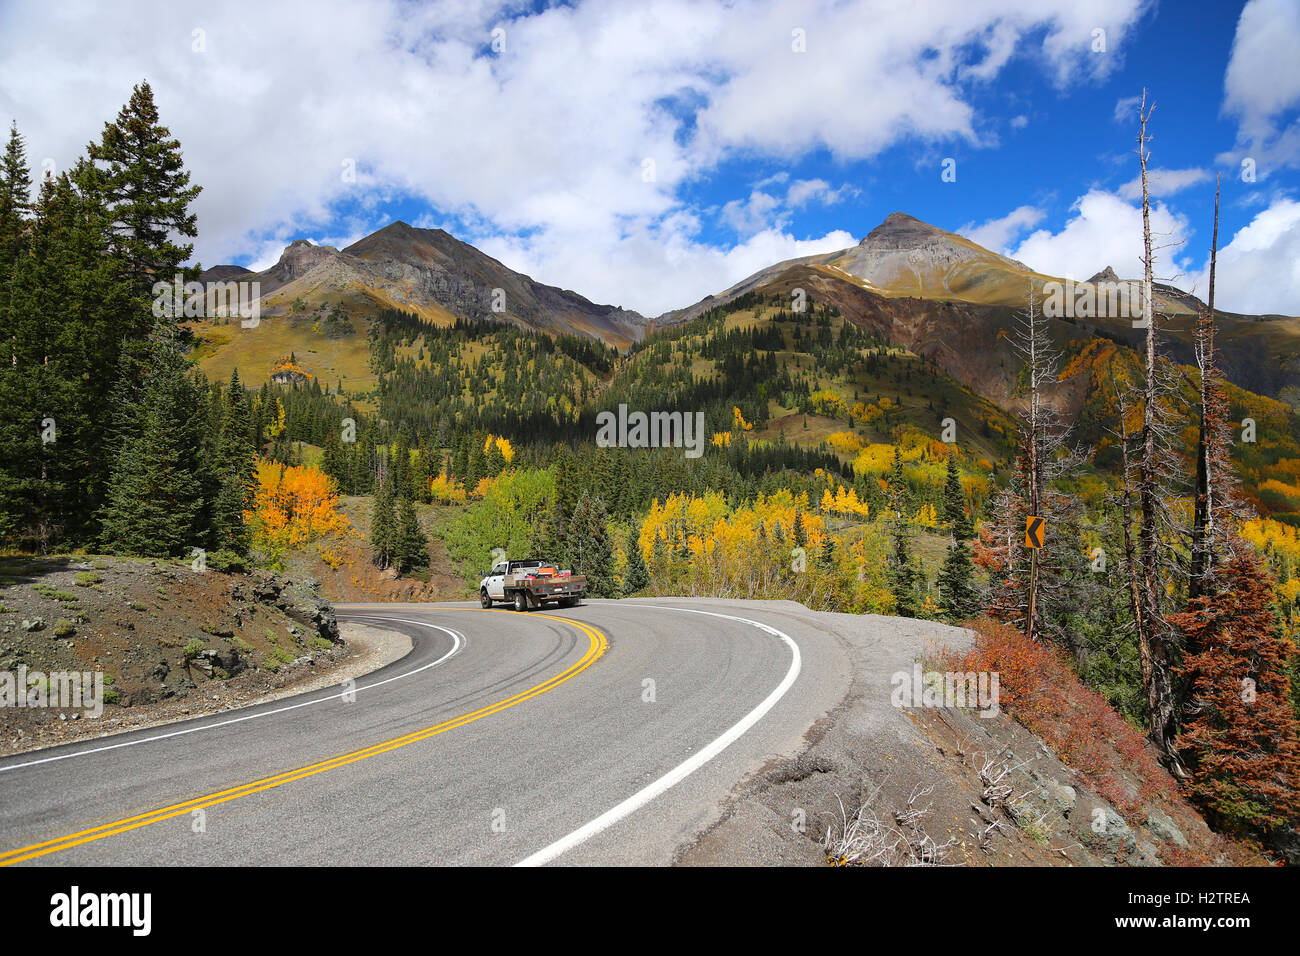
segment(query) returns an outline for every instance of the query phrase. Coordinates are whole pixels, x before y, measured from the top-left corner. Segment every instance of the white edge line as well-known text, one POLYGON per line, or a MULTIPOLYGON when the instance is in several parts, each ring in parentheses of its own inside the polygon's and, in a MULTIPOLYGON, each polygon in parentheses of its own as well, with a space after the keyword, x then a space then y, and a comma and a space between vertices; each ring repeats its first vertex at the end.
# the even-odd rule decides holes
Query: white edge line
MULTIPOLYGON (((251 720, 283 713, 316 704, 342 698, 348 691, 306 701, 279 708, 167 733, 117 743, 0 767, 0 773, 37 765, 55 762, 215 729, 251 720)), ((441 664, 460 651, 464 645, 463 636, 448 628, 424 622, 373 615, 368 620, 381 620, 412 624, 442 631, 453 638, 453 648, 438 659, 413 670, 353 689, 355 693, 375 688, 394 681, 410 677, 441 664)), ((358 614, 354 619, 368 617, 358 614)))
POLYGON ((782 631, 754 620, 726 614, 661 605, 627 604, 623 607, 642 607, 707 615, 745 623, 778 637, 789 647, 793 658, 784 678, 763 701, 723 734, 697 753, 653 782, 580 828, 515 864, 519 868, 545 865, 646 805, 710 761, 757 723, 785 695, 801 671, 801 656, 797 643, 782 631))

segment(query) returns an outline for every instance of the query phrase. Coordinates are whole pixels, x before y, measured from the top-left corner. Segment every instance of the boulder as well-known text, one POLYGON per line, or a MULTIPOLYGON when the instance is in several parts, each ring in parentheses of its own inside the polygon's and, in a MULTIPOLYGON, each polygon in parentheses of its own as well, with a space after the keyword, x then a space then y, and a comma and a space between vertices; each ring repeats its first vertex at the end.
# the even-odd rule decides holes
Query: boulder
POLYGON ((1186 847, 1190 844, 1184 835, 1171 818, 1159 810, 1153 808, 1147 814, 1147 829, 1159 840, 1166 843, 1172 843, 1180 847, 1186 847))

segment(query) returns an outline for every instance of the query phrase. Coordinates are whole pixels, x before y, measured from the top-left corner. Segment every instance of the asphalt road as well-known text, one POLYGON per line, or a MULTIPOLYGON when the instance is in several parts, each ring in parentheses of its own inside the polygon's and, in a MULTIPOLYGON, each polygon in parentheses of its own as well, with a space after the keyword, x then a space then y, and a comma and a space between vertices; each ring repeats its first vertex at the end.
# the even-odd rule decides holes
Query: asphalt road
POLYGON ((401 631, 413 639, 410 655, 356 682, 354 695, 332 688, 256 707, 0 759, 0 865, 435 864, 664 864, 717 819, 734 784, 775 757, 797 754, 807 729, 844 699, 850 680, 849 650, 827 618, 791 603, 657 599, 589 603, 575 609, 540 612, 484 611, 470 605, 345 605, 338 608, 340 618, 401 631))

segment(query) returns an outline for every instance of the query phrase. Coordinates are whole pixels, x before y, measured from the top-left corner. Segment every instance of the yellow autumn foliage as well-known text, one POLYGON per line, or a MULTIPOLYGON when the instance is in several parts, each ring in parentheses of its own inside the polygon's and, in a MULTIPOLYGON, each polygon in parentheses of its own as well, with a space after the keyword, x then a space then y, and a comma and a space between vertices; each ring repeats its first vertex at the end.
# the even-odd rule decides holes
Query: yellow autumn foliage
POLYGON ((701 497, 683 493, 671 495, 662 503, 655 499, 638 532, 638 542, 646 559, 652 558, 655 537, 662 536, 674 549, 683 543, 693 556, 742 560, 752 555, 761 524, 769 542, 779 534, 793 548, 795 513, 800 512, 807 540, 805 547, 811 552, 820 547, 825 538, 824 520, 811 509, 806 492, 796 497, 785 488, 771 495, 760 494, 751 505, 733 509, 728 506, 724 496, 717 492, 707 492, 701 497))
POLYGON ((513 447, 509 440, 502 436, 495 436, 489 433, 486 438, 483 448, 485 454, 489 453, 494 445, 498 450, 507 465, 513 461, 514 453, 513 447))
POLYGON ((844 454, 855 455, 864 447, 864 442, 856 433, 847 431, 833 432, 826 440, 833 449, 844 454))
POLYGON ((821 509, 823 513, 829 513, 852 517, 868 518, 869 514, 869 505, 865 502, 859 500, 856 489, 841 485, 835 489, 834 493, 829 489, 824 490, 821 502, 821 509))
POLYGON ((245 520, 251 528, 253 547, 272 552, 300 546, 328 535, 346 533, 352 526, 347 517, 337 510, 338 499, 335 481, 315 466, 287 466, 273 461, 258 460, 255 470, 256 487, 253 510, 245 512, 245 520))
POLYGON ((463 504, 467 499, 467 493, 462 485, 444 471, 442 471, 430 480, 430 492, 433 500, 442 504, 463 504))

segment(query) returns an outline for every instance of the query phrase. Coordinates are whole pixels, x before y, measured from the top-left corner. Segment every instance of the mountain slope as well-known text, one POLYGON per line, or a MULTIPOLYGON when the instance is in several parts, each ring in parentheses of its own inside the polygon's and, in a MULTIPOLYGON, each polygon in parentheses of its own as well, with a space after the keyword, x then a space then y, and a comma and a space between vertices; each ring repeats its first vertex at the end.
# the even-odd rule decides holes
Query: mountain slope
MULTIPOLYGON (((1041 274, 1022 263, 990 251, 965 238, 896 211, 856 245, 841 251, 788 260, 763 269, 720 293, 656 318, 660 327, 682 323, 751 292, 794 294, 795 288, 834 307, 892 343, 935 359, 946 372, 991 399, 1004 401, 1014 383, 1003 334, 1010 328, 1014 311, 1025 308, 1031 288, 1041 308, 1052 283, 1060 283, 1070 300, 1080 295, 1105 299, 1097 283, 1121 281, 1110 267, 1083 283, 1041 274)), ((1300 389, 1300 317, 1240 315, 1216 310, 1223 364, 1231 381, 1272 397, 1289 387, 1300 389)), ((1155 306, 1171 359, 1185 364, 1193 360, 1190 332, 1202 300, 1173 286, 1156 284, 1155 306)), ((1066 340, 1097 334, 1134 345, 1145 335, 1129 317, 1082 315, 1066 317, 1057 331, 1066 340)))
POLYGON ((642 339, 651 325, 641 314, 614 306, 593 303, 575 292, 546 285, 513 270, 442 230, 417 228, 396 221, 342 250, 299 239, 292 242, 273 266, 254 274, 233 266, 217 266, 204 272, 203 279, 213 281, 229 279, 260 283, 261 322, 254 328, 244 328, 235 320, 217 316, 192 323, 198 346, 194 356, 209 377, 224 379, 237 367, 247 383, 263 382, 278 358, 293 352, 308 372, 324 383, 345 379, 350 390, 369 387, 375 380, 366 339, 369 319, 388 308, 411 313, 432 324, 446 326, 459 319, 499 322, 548 334, 575 334, 624 348, 642 339))

